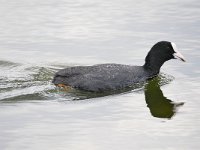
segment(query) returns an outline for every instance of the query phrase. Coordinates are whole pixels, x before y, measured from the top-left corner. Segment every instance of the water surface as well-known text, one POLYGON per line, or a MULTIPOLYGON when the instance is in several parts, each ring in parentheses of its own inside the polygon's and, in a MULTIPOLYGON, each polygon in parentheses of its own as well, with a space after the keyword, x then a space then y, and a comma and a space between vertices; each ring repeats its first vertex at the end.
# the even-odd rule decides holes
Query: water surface
POLYGON ((80 150, 84 148, 94 150, 110 149, 119 150, 124 149, 128 150, 137 149, 199 149, 200 133, 200 112, 199 108, 200 72, 199 64, 200 55, 199 51, 200 47, 199 41, 200 37, 200 2, 196 0, 164 0, 160 1, 152 0, 145 1, 135 0, 94 0, 48 0, 44 1, 38 0, 6 0, 2 0, 0 7, 0 120, 0 149, 12 150, 19 149, 60 149, 80 150), (51 82, 54 74, 57 70, 67 67, 81 65, 91 65, 101 63, 118 63, 134 65, 143 65, 145 56, 152 45, 162 40, 174 41, 187 60, 186 64, 176 60, 165 63, 159 76, 155 79, 126 91, 103 95, 99 95, 75 91, 70 94, 54 87, 51 82))

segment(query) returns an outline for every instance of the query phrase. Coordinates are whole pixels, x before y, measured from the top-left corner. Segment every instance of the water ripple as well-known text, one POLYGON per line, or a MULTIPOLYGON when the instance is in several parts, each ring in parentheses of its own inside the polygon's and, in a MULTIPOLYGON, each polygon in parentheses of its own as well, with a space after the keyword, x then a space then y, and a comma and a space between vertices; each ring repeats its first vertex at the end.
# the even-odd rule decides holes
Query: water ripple
MULTIPOLYGON (((11 62, 5 61, 0 61, 0 70, 1 68, 0 76, 0 100, 5 102, 9 102, 25 100, 65 100, 63 101, 72 100, 81 100, 91 98, 106 96, 113 94, 118 94, 122 93, 125 94, 131 92, 136 92, 143 91, 145 85, 144 83, 135 85, 127 89, 116 91, 104 93, 99 93, 85 92, 77 90, 73 90, 69 92, 64 91, 55 87, 51 82, 55 72, 59 69, 63 68, 68 66, 61 66, 57 65, 53 66, 35 66, 27 64, 19 64, 11 62)), ((158 77, 160 82, 159 83, 161 86, 170 82, 173 80, 173 77, 162 73, 158 77)))

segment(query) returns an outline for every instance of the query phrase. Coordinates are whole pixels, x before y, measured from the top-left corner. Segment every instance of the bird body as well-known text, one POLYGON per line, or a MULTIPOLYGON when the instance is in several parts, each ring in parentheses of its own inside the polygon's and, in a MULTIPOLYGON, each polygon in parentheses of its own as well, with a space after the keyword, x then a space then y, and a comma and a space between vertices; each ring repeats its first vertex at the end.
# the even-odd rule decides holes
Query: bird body
POLYGON ((83 90, 91 91, 100 92, 107 90, 116 90, 124 88, 132 85, 136 83, 142 82, 149 78, 150 76, 147 71, 143 67, 139 66, 135 66, 116 64, 99 64, 101 65, 87 66, 82 66, 72 67, 61 70, 60 71, 56 73, 53 83, 55 84, 59 84, 61 83, 65 85, 69 85, 75 88, 77 88, 83 90))
MULTIPOLYGON (((119 64, 102 64, 90 66, 77 66, 63 69, 57 72, 54 77, 53 82, 56 86, 60 84, 72 87, 77 89, 95 92, 101 92, 113 90, 117 90, 132 86, 134 84, 143 82, 150 78, 152 78, 158 74, 163 63, 168 60, 175 58, 176 51, 174 51, 175 47, 171 42, 163 41, 159 42, 152 47, 145 59, 145 64, 142 66, 135 66, 119 64)), ((184 60, 183 56, 179 54, 180 55, 176 57, 184 60)))

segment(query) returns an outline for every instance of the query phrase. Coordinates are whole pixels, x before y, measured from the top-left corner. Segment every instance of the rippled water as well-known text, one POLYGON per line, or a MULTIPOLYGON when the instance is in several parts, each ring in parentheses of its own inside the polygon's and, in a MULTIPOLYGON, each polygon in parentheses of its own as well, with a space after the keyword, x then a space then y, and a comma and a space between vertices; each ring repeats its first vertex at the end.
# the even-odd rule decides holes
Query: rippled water
POLYGON ((200 131, 200 103, 199 99, 200 81, 200 54, 199 50, 200 28, 200 2, 196 0, 164 0, 160 1, 152 0, 145 1, 133 0, 112 0, 108 1, 102 0, 48 0, 44 1, 38 0, 2 0, 0 7, 0 120, 0 149, 12 150, 17 149, 68 149, 73 150, 90 149, 94 150, 109 149, 131 149, 200 149, 200 131), (101 63, 118 63, 136 65, 143 65, 146 54, 153 44, 161 40, 174 41, 188 62, 184 63, 174 60, 165 63, 158 77, 148 82, 117 93, 96 94, 78 91, 67 93, 61 89, 57 89, 51 82, 54 74, 57 70, 67 67, 79 65, 91 65, 101 63))

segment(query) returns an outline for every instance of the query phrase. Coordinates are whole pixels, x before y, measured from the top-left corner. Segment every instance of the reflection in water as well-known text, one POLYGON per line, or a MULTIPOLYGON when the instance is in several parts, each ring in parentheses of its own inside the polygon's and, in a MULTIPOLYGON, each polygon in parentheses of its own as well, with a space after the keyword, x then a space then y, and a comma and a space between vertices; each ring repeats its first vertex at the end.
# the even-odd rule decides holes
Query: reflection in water
POLYGON ((177 110, 177 108, 183 105, 184 104, 183 102, 177 103, 175 103, 171 100, 164 96, 162 90, 160 88, 159 82, 159 78, 153 78, 155 79, 151 80, 146 84, 145 89, 145 98, 147 105, 148 108, 149 106, 150 111, 152 115, 152 116, 160 118, 166 118, 170 119, 171 118, 176 114, 177 110))

